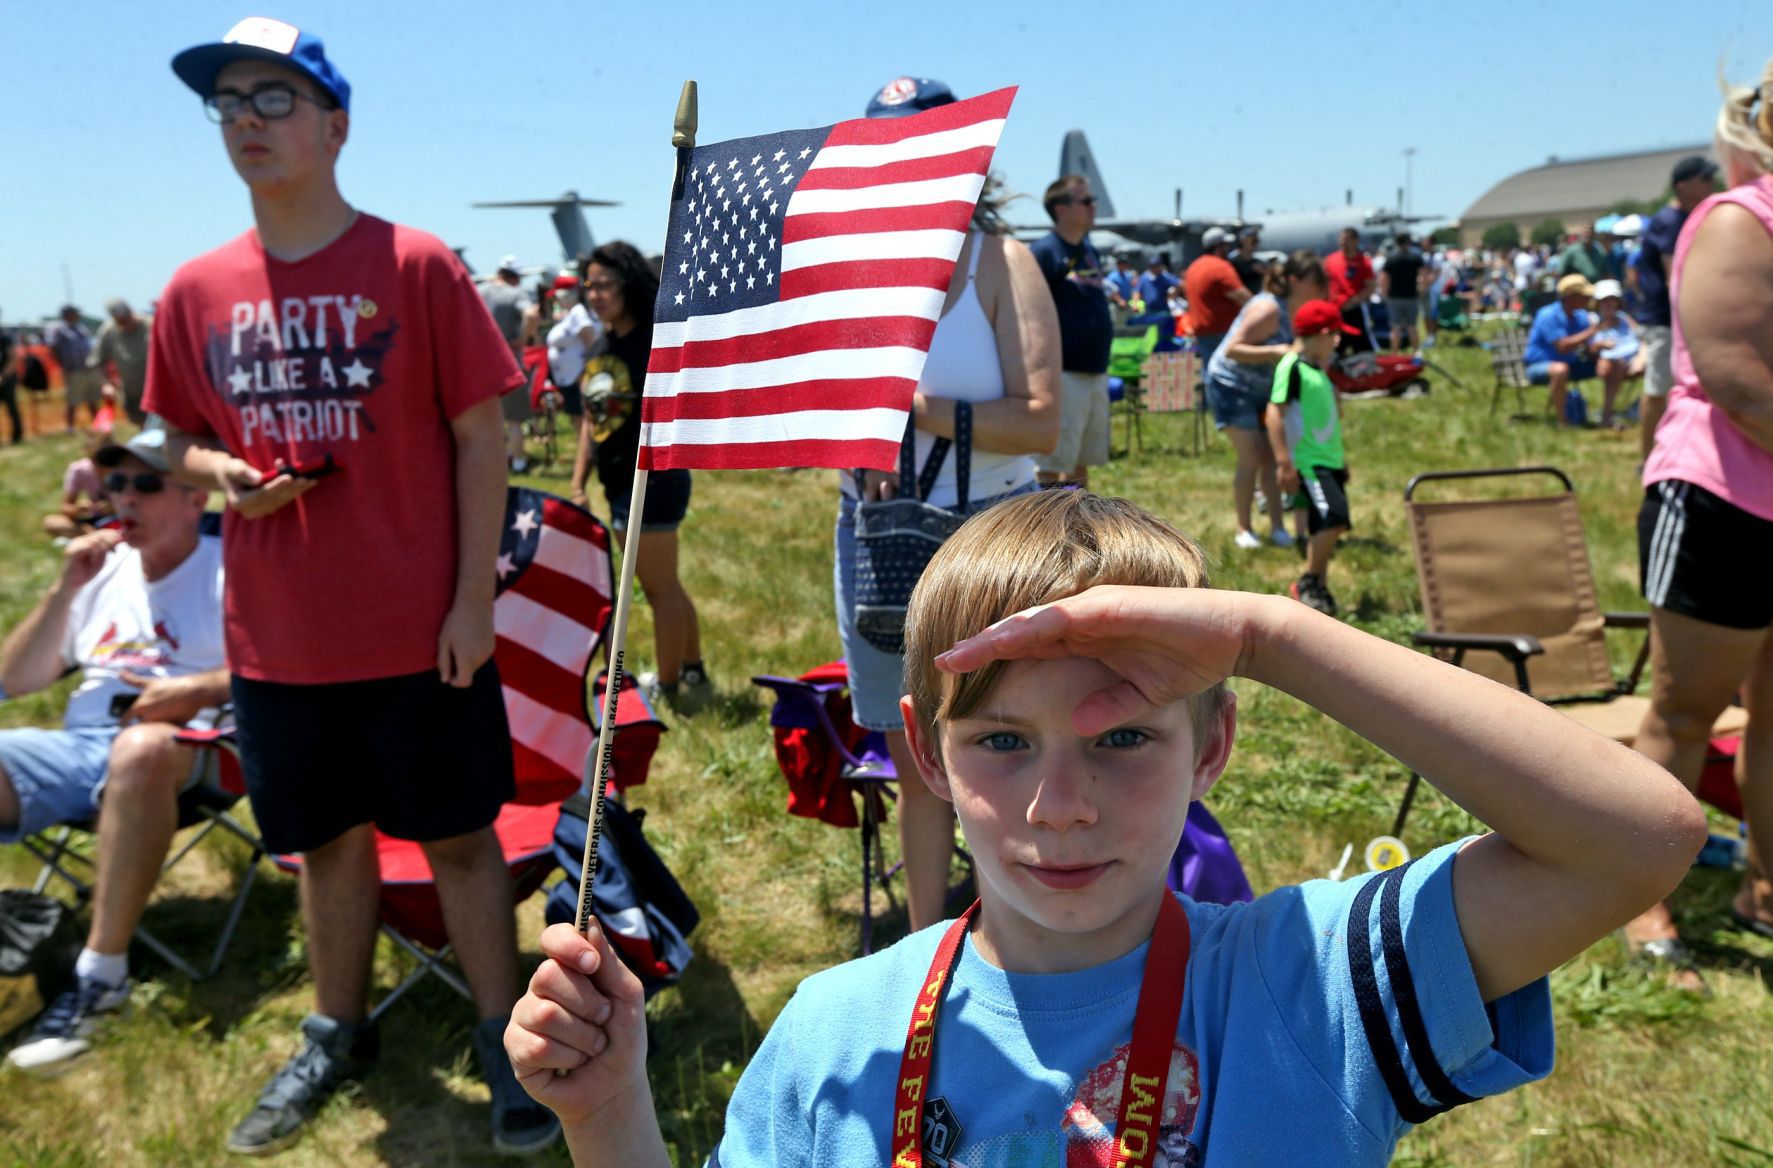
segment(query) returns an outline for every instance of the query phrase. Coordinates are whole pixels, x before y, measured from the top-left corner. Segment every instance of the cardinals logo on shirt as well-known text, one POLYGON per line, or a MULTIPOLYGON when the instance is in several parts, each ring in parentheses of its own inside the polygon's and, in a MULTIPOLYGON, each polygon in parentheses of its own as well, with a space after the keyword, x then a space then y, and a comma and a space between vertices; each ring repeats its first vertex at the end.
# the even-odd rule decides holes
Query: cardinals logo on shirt
POLYGON ((91 654, 92 661, 109 668, 148 669, 170 666, 179 647, 179 640, 165 619, 157 619, 153 627, 153 639, 129 639, 121 636, 116 621, 110 621, 91 654))

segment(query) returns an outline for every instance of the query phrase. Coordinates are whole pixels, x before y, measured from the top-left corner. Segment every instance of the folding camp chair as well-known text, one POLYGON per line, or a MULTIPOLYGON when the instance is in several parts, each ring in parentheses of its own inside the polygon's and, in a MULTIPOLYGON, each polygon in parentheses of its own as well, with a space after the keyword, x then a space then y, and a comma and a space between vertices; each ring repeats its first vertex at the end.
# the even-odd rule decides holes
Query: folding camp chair
MULTIPOLYGON (((218 971, 235 934, 266 850, 256 833, 231 814, 245 792, 243 776, 232 750, 219 750, 198 779, 179 794, 177 823, 179 830, 197 829, 165 859, 159 873, 164 877, 214 831, 233 836, 251 848, 251 856, 228 905, 224 922, 202 964, 172 948, 142 924, 136 926, 134 939, 191 980, 203 980, 218 971)), ((44 863, 33 884, 33 892, 44 893, 56 879, 64 883, 78 902, 90 898, 95 864, 86 847, 97 832, 96 821, 61 825, 21 841, 21 846, 44 863)), ((217 745, 231 737, 230 729, 185 731, 179 733, 179 741, 198 746, 217 745)))
POLYGON ((1142 429, 1140 421, 1145 408, 1145 363, 1162 341, 1162 331, 1154 313, 1130 319, 1118 329, 1112 339, 1108 371, 1111 415, 1125 417, 1127 438, 1124 450, 1129 456, 1136 447, 1142 448, 1142 429))
MULTIPOLYGON (((528 488, 508 487, 494 616, 496 639, 494 659, 500 672, 512 737, 517 797, 503 808, 494 825, 519 904, 539 888, 556 865, 551 846, 561 804, 579 788, 596 740, 597 715, 588 700, 591 667, 613 608, 608 530, 598 519, 567 501, 528 488)), ((425 977, 434 974, 465 997, 471 996, 463 978, 446 964, 451 948, 431 873, 420 845, 376 834, 376 846, 382 877, 381 932, 419 963, 371 1012, 375 1019, 425 977)), ((278 867, 298 871, 300 857, 278 856, 278 867)))
POLYGON ((1525 367, 1526 332, 1516 329, 1505 329, 1487 346, 1495 378, 1490 409, 1491 415, 1495 414, 1504 390, 1511 388, 1516 396, 1516 415, 1526 415, 1525 394, 1532 386, 1525 367))
MULTIPOLYGON (((1411 478, 1404 492, 1426 625, 1413 639, 1439 657, 1544 700, 1599 733, 1629 746, 1648 708, 1650 699, 1635 694, 1649 652, 1647 635, 1627 676, 1614 677, 1605 641, 1606 628, 1648 630, 1648 613, 1604 613, 1600 610, 1574 488, 1566 474, 1549 466, 1528 467, 1425 473, 1411 478), (1415 496, 1427 482, 1542 476, 1555 479, 1563 489, 1551 494, 1526 497, 1425 501, 1415 496)), ((1713 728, 1714 739, 1741 732, 1746 712, 1732 706, 1713 728)), ((1413 774, 1391 834, 1401 835, 1420 777, 1413 774)))
POLYGON ((876 883, 884 885, 896 868, 888 869, 878 839, 897 774, 882 733, 860 729, 851 721, 846 669, 842 662, 831 662, 794 679, 767 675, 753 676, 753 684, 771 689, 777 697, 769 720, 776 733, 777 759, 790 783, 789 812, 844 827, 860 827, 862 849, 862 886, 861 953, 872 953, 872 894, 876 883), (858 817, 854 799, 861 795, 861 811, 858 817))

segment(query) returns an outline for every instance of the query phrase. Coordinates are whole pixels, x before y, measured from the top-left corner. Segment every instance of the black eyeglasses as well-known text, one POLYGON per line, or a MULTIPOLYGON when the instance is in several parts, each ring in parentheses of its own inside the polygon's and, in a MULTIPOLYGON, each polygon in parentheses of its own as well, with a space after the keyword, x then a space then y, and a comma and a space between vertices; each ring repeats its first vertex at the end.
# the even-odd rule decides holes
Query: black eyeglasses
POLYGON ((1097 203, 1097 199, 1094 195, 1082 198, 1067 198, 1064 202, 1068 204, 1074 204, 1088 206, 1093 206, 1097 203))
POLYGON ((166 486, 164 476, 153 472, 143 472, 131 475, 121 471, 115 471, 104 477, 103 486, 108 493, 117 494, 131 487, 139 494, 145 495, 159 493, 166 486))
POLYGON ((249 109, 263 120, 279 120, 292 114, 297 100, 307 101, 327 110, 336 108, 336 104, 304 94, 285 84, 272 83, 247 94, 232 90, 220 90, 204 100, 205 111, 210 120, 219 124, 232 124, 244 110, 249 109))

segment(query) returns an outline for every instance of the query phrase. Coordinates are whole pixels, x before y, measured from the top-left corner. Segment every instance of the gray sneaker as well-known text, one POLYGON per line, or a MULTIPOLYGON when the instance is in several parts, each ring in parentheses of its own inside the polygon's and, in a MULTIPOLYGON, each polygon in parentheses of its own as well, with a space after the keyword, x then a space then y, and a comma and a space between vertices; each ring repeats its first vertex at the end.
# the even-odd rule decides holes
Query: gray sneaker
POLYGON ((90 1049, 97 1032, 123 1009, 129 999, 129 983, 111 986, 91 978, 81 978, 75 986, 56 997, 25 1041, 7 1055, 8 1064, 23 1070, 44 1074, 59 1072, 72 1060, 90 1049))
POLYGON ((302 1128, 345 1079, 359 1077, 379 1055, 379 1033, 373 1024, 350 1025, 312 1013, 301 1024, 305 1044, 273 1077, 262 1092, 253 1111, 228 1135, 227 1150, 248 1155, 269 1154, 297 1139, 302 1128))
POLYGON ((499 1152, 528 1155, 542 1151, 559 1139, 561 1132, 559 1120, 551 1110, 531 1098, 517 1081, 503 1044, 508 1017, 489 1018, 477 1024, 473 1032, 473 1044, 483 1077, 491 1093, 491 1127, 494 1146, 499 1152))
POLYGON ((1322 579, 1314 574, 1305 573, 1289 587, 1289 596, 1320 612, 1333 616, 1338 615, 1338 605, 1322 579))

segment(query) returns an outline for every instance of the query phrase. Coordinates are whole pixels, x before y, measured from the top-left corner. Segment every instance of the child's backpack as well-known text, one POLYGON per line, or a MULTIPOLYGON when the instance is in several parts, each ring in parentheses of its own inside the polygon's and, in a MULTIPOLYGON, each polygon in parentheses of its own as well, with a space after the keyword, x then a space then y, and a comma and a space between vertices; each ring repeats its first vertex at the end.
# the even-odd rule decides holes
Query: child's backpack
MULTIPOLYGON (((645 811, 630 811, 613 800, 606 800, 592 895, 593 911, 618 957, 641 980, 647 997, 679 980, 693 955, 686 938, 699 923, 699 912, 640 830, 645 811)), ((590 794, 585 788, 563 803, 554 836, 554 854, 569 877, 550 888, 544 910, 547 923, 575 923, 580 876, 589 824, 590 794)))
POLYGON ((1583 427, 1587 425, 1588 415, 1585 398, 1579 389, 1571 387, 1567 393, 1564 404, 1564 419, 1567 424, 1574 427, 1583 427))

